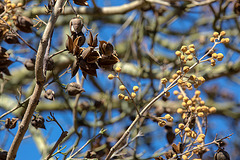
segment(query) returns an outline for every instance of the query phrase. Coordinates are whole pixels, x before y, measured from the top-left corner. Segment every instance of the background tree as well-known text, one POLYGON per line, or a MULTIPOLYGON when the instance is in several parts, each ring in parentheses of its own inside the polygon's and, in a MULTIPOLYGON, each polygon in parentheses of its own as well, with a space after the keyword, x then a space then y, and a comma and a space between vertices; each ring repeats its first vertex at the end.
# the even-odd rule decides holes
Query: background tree
POLYGON ((0 104, 1 110, 0 159, 72 159, 76 158, 121 159, 220 159, 220 155, 227 159, 237 159, 239 155, 239 110, 239 74, 240 69, 239 56, 239 25, 240 1, 226 0, 185 0, 181 1, 161 0, 109 1, 81 0, 67 1, 61 0, 53 1, 15 1, 6 0, 0 2, 0 36, 1 40, 0 57, 0 104))

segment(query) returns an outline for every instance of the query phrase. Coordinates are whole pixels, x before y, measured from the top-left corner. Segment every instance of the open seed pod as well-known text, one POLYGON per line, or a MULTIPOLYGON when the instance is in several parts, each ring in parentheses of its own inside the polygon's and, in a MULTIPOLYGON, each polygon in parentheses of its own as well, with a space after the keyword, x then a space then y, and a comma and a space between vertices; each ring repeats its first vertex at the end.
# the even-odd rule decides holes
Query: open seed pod
POLYGON ((24 66, 25 66, 27 70, 32 71, 35 69, 35 59, 28 59, 24 62, 24 66))
POLYGON ((74 96, 83 92, 85 92, 85 91, 81 86, 81 85, 75 82, 73 82, 67 85, 67 87, 66 91, 67 91, 70 96, 74 96))
POLYGON ((73 33, 77 34, 81 32, 82 32, 83 24, 82 20, 79 18, 74 18, 70 20, 69 25, 70 30, 73 35, 73 33))
POLYGON ((23 16, 17 16, 17 18, 15 22, 14 23, 17 28, 21 31, 23 32, 30 33, 32 32, 32 28, 31 28, 33 25, 33 23, 31 19, 27 17, 23 16))
POLYGON ((49 89, 44 93, 44 96, 46 99, 54 101, 54 96, 55 94, 53 90, 49 89))
POLYGON ((19 44, 20 43, 16 35, 15 35, 11 33, 6 33, 4 37, 4 41, 10 44, 19 44))

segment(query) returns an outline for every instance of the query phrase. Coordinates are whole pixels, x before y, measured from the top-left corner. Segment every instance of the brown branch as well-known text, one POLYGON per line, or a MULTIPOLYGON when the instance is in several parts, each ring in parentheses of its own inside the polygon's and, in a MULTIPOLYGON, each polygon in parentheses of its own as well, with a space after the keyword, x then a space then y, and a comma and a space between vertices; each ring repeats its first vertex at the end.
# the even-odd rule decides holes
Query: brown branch
POLYGON ((33 114, 38 103, 43 87, 45 81, 45 77, 43 73, 43 64, 44 56, 48 43, 49 38, 50 40, 50 34, 48 33, 52 33, 54 26, 55 23, 62 10, 62 8, 64 0, 57 0, 56 4, 43 34, 41 41, 40 40, 39 47, 37 53, 36 62, 35 73, 36 83, 35 88, 29 102, 28 106, 21 123, 19 126, 17 133, 14 139, 8 152, 7 159, 8 160, 14 160, 16 156, 18 149, 25 134, 27 130, 33 114))

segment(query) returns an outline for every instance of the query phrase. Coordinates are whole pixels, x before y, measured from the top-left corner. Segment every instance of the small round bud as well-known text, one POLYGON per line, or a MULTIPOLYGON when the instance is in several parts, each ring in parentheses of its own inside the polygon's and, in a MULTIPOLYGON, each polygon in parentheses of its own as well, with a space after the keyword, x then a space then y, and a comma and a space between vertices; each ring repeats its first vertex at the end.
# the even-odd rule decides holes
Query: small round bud
POLYGON ((182 84, 183 82, 183 80, 182 79, 178 79, 177 83, 178 81, 178 84, 182 84))
POLYGON ((191 53, 188 49, 185 53, 186 55, 190 55, 191 53))
POLYGON ((180 93, 176 90, 174 90, 173 94, 176 95, 178 95, 180 93))
POLYGON ((214 32, 213 35, 213 37, 217 38, 219 35, 219 33, 218 32, 214 32))
POLYGON ((166 121, 162 121, 164 120, 160 121, 159 120, 158 124, 160 127, 164 127, 166 125, 166 121))
POLYGON ((167 78, 162 78, 161 81, 162 84, 166 84, 167 82, 167 78))
POLYGON ((114 79, 115 76, 111 74, 109 74, 108 77, 109 81, 110 80, 114 79))
POLYGON ((195 107, 191 107, 190 109, 193 113, 196 109, 195 107))
POLYGON ((119 96, 118 97, 119 99, 123 99, 125 96, 121 93, 117 95, 119 96))
POLYGON ((204 139, 205 138, 205 134, 200 134, 199 133, 198 138, 200 138, 204 139))
POLYGON ((214 36, 213 38, 212 36, 210 39, 210 42, 214 42, 215 40, 214 36))
POLYGON ((173 122, 173 117, 169 117, 171 118, 167 119, 168 122, 173 122))
POLYGON ((185 155, 183 155, 182 158, 184 160, 188 160, 188 157, 185 155))
POLYGON ((215 113, 217 109, 215 107, 211 107, 209 110, 210 113, 215 113))
POLYGON ((225 56, 221 53, 220 53, 218 54, 217 55, 217 59, 223 59, 224 57, 225 56))
POLYGON ((189 70, 189 66, 184 66, 183 69, 183 70, 186 74, 189 70))
POLYGON ((188 100, 187 103, 188 106, 192 105, 192 101, 190 100, 188 100))
POLYGON ((136 93, 134 92, 132 92, 131 95, 132 98, 135 98, 136 97, 136 93))
POLYGON ((218 57, 217 53, 213 53, 212 56, 212 58, 216 59, 218 57))
POLYGON ((176 128, 174 131, 176 134, 180 132, 180 129, 176 128))
POLYGON ((184 130, 186 131, 184 132, 190 132, 192 130, 188 127, 187 126, 184 130))
POLYGON ((185 96, 183 99, 184 102, 186 102, 190 99, 189 98, 185 96))
POLYGON ((169 114, 167 114, 163 117, 166 119, 172 118, 171 117, 171 115, 169 114))
POLYGON ((198 97, 201 93, 201 91, 197 90, 195 92, 196 97, 198 97))
POLYGON ((125 101, 129 101, 131 99, 127 96, 125 96, 124 99, 125 101))
POLYGON ((182 52, 186 52, 187 50, 187 46, 182 46, 181 49, 182 52))
POLYGON ((196 114, 200 117, 204 117, 204 113, 203 112, 199 112, 196 114))
POLYGON ((225 31, 221 31, 220 34, 220 36, 225 36, 226 34, 226 32, 225 31))
POLYGON ((165 94, 166 97, 169 97, 170 96, 170 92, 168 90, 165 94))
POLYGON ((185 56, 183 55, 181 55, 180 58, 181 60, 185 60, 185 56))
POLYGON ((178 74, 176 75, 181 75, 182 73, 181 69, 180 71, 179 69, 176 73, 178 74))
POLYGON ((17 7, 22 7, 24 5, 21 3, 17 3, 17 7))
POLYGON ((189 78, 190 80, 194 81, 197 77, 195 75, 191 75, 189 78))
POLYGON ((178 95, 177 99, 178 97, 178 100, 182 100, 183 99, 183 95, 178 95))
POLYGON ((176 79, 178 76, 178 74, 173 74, 172 77, 174 79, 176 79))
POLYGON ((195 45, 194 44, 190 44, 188 47, 189 49, 194 48, 195 48, 195 45))
POLYGON ((195 49, 193 48, 191 48, 189 49, 190 53, 195 53, 195 49))
POLYGON ((178 126, 178 128, 182 130, 183 128, 184 130, 184 124, 182 123, 181 122, 178 126))
POLYGON ((122 92, 123 91, 127 88, 123 85, 120 85, 119 88, 122 92))
POLYGON ((180 51, 176 51, 175 54, 177 56, 181 56, 181 52, 180 51))
POLYGON ((138 86, 134 86, 133 89, 134 92, 136 92, 140 89, 139 88, 138 86))
POLYGON ((121 72, 121 68, 120 67, 116 67, 115 70, 116 72, 120 73, 121 72))
POLYGON ((191 135, 192 138, 196 138, 197 136, 196 132, 194 130, 193 132, 192 130, 191 135))
POLYGON ((187 58, 190 62, 193 58, 193 56, 192 55, 188 55, 187 58))
POLYGON ((198 137, 196 140, 198 143, 202 143, 203 141, 203 139, 198 137))
POLYGON ((183 109, 182 108, 178 108, 177 111, 178 114, 182 114, 183 113, 183 109))

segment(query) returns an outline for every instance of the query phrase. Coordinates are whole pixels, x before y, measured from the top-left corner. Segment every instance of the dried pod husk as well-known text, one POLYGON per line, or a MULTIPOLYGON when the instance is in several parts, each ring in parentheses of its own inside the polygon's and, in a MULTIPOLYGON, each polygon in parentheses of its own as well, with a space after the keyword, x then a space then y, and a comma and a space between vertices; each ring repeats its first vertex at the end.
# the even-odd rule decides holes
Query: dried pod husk
POLYGON ((35 69, 35 59, 28 59, 24 62, 24 66, 25 66, 27 70, 32 71, 35 69))
POLYGON ((54 62, 52 58, 51 58, 47 60, 46 69, 46 70, 50 71, 54 69, 54 62))
POLYGON ((0 1, 0 14, 4 12, 5 11, 4 6, 0 1))
POLYGON ((23 16, 17 16, 17 19, 14 23, 17 28, 21 31, 23 32, 30 33, 32 32, 32 28, 31 28, 33 25, 33 23, 31 19, 27 17, 23 16))
POLYGON ((80 69, 81 69, 84 76, 86 79, 86 75, 88 74, 92 76, 96 76, 97 78, 97 74, 96 69, 98 69, 98 66, 94 63, 87 63, 85 60, 81 59, 80 58, 79 65, 80 69))
POLYGON ((87 151, 87 152, 84 158, 97 158, 97 156, 96 152, 92 151, 87 151))
POLYGON ((6 160, 7 159, 7 155, 9 153, 5 150, 0 150, 0 160, 6 160))
POLYGON ((72 34, 74 33, 78 34, 78 33, 82 32, 83 24, 82 20, 79 18, 74 18, 70 20, 69 25, 70 30, 72 34))
POLYGON ((5 52, 8 51, 4 48, 0 46, 0 60, 7 60, 9 58, 9 54, 5 52))
POLYGON ((0 72, 4 73, 6 75, 11 76, 11 74, 9 70, 7 69, 9 68, 0 68, 0 72))
POLYGON ((13 61, 6 59, 8 60, 0 60, 0 69, 4 68, 8 68, 13 62, 13 61))
POLYGON ((101 53, 105 56, 111 56, 113 53, 113 47, 111 43, 104 41, 98 41, 100 42, 99 49, 101 53))
POLYGON ((44 93, 44 96, 46 99, 54 101, 54 96, 55 94, 53 90, 49 89, 44 93))
POLYGON ((16 127, 16 125, 18 118, 12 118, 10 121, 10 118, 7 118, 5 121, 5 127, 8 129, 12 129, 16 127))
POLYGON ((97 38, 98 34, 95 35, 93 39, 93 36, 91 32, 90 32, 88 41, 88 45, 92 47, 97 47, 97 42, 98 44, 97 38))
POLYGON ((67 34, 68 38, 69 39, 67 39, 65 44, 67 49, 69 52, 69 53, 73 53, 73 42, 72 38, 68 35, 67 34))
POLYGON ((87 6, 89 6, 87 2, 86 1, 88 0, 73 0, 74 3, 78 5, 87 6))
POLYGON ((97 62, 98 58, 100 57, 98 52, 96 51, 92 51, 90 55, 88 56, 86 60, 87 60, 87 63, 93 63, 97 62))
POLYGON ((230 156, 229 156, 228 152, 224 151, 223 149, 219 148, 215 154, 214 156, 214 160, 230 160, 230 156))
POLYGON ((81 86, 81 85, 75 82, 73 82, 67 85, 67 87, 66 91, 67 91, 70 96, 74 96, 83 92, 85 92, 85 91, 81 86))
POLYGON ((73 41, 75 41, 76 38, 78 38, 78 42, 74 44, 80 47, 83 45, 84 45, 85 41, 86 41, 86 37, 85 37, 84 33, 80 32, 77 34, 73 33, 72 36, 73 41))
POLYGON ((167 140, 170 145, 172 144, 176 136, 175 137, 175 133, 172 132, 174 131, 168 130, 167 129, 167 133, 166 136, 167 140))
POLYGON ((8 43, 9 44, 19 44, 20 43, 16 35, 15 35, 11 33, 6 33, 4 37, 4 41, 8 43))
POLYGON ((235 5, 234 3, 234 7, 233 10, 234 8, 234 13, 239 15, 240 13, 240 1, 238 0, 236 0, 235 5))
POLYGON ((88 47, 82 52, 82 56, 84 60, 85 59, 90 55, 94 48, 89 46, 90 47, 88 47))
POLYGON ((46 129, 45 125, 44 124, 45 121, 43 117, 40 115, 37 117, 34 115, 33 114, 33 119, 31 121, 31 125, 37 129, 40 128, 46 129))
POLYGON ((75 76, 79 69, 79 65, 77 60, 75 59, 73 63, 72 62, 71 71, 71 78, 73 78, 75 76))
POLYGON ((101 56, 103 57, 98 59, 98 63, 100 67, 106 70, 113 70, 113 65, 117 63, 118 61, 119 63, 119 59, 114 55, 109 56, 111 57, 101 56))

